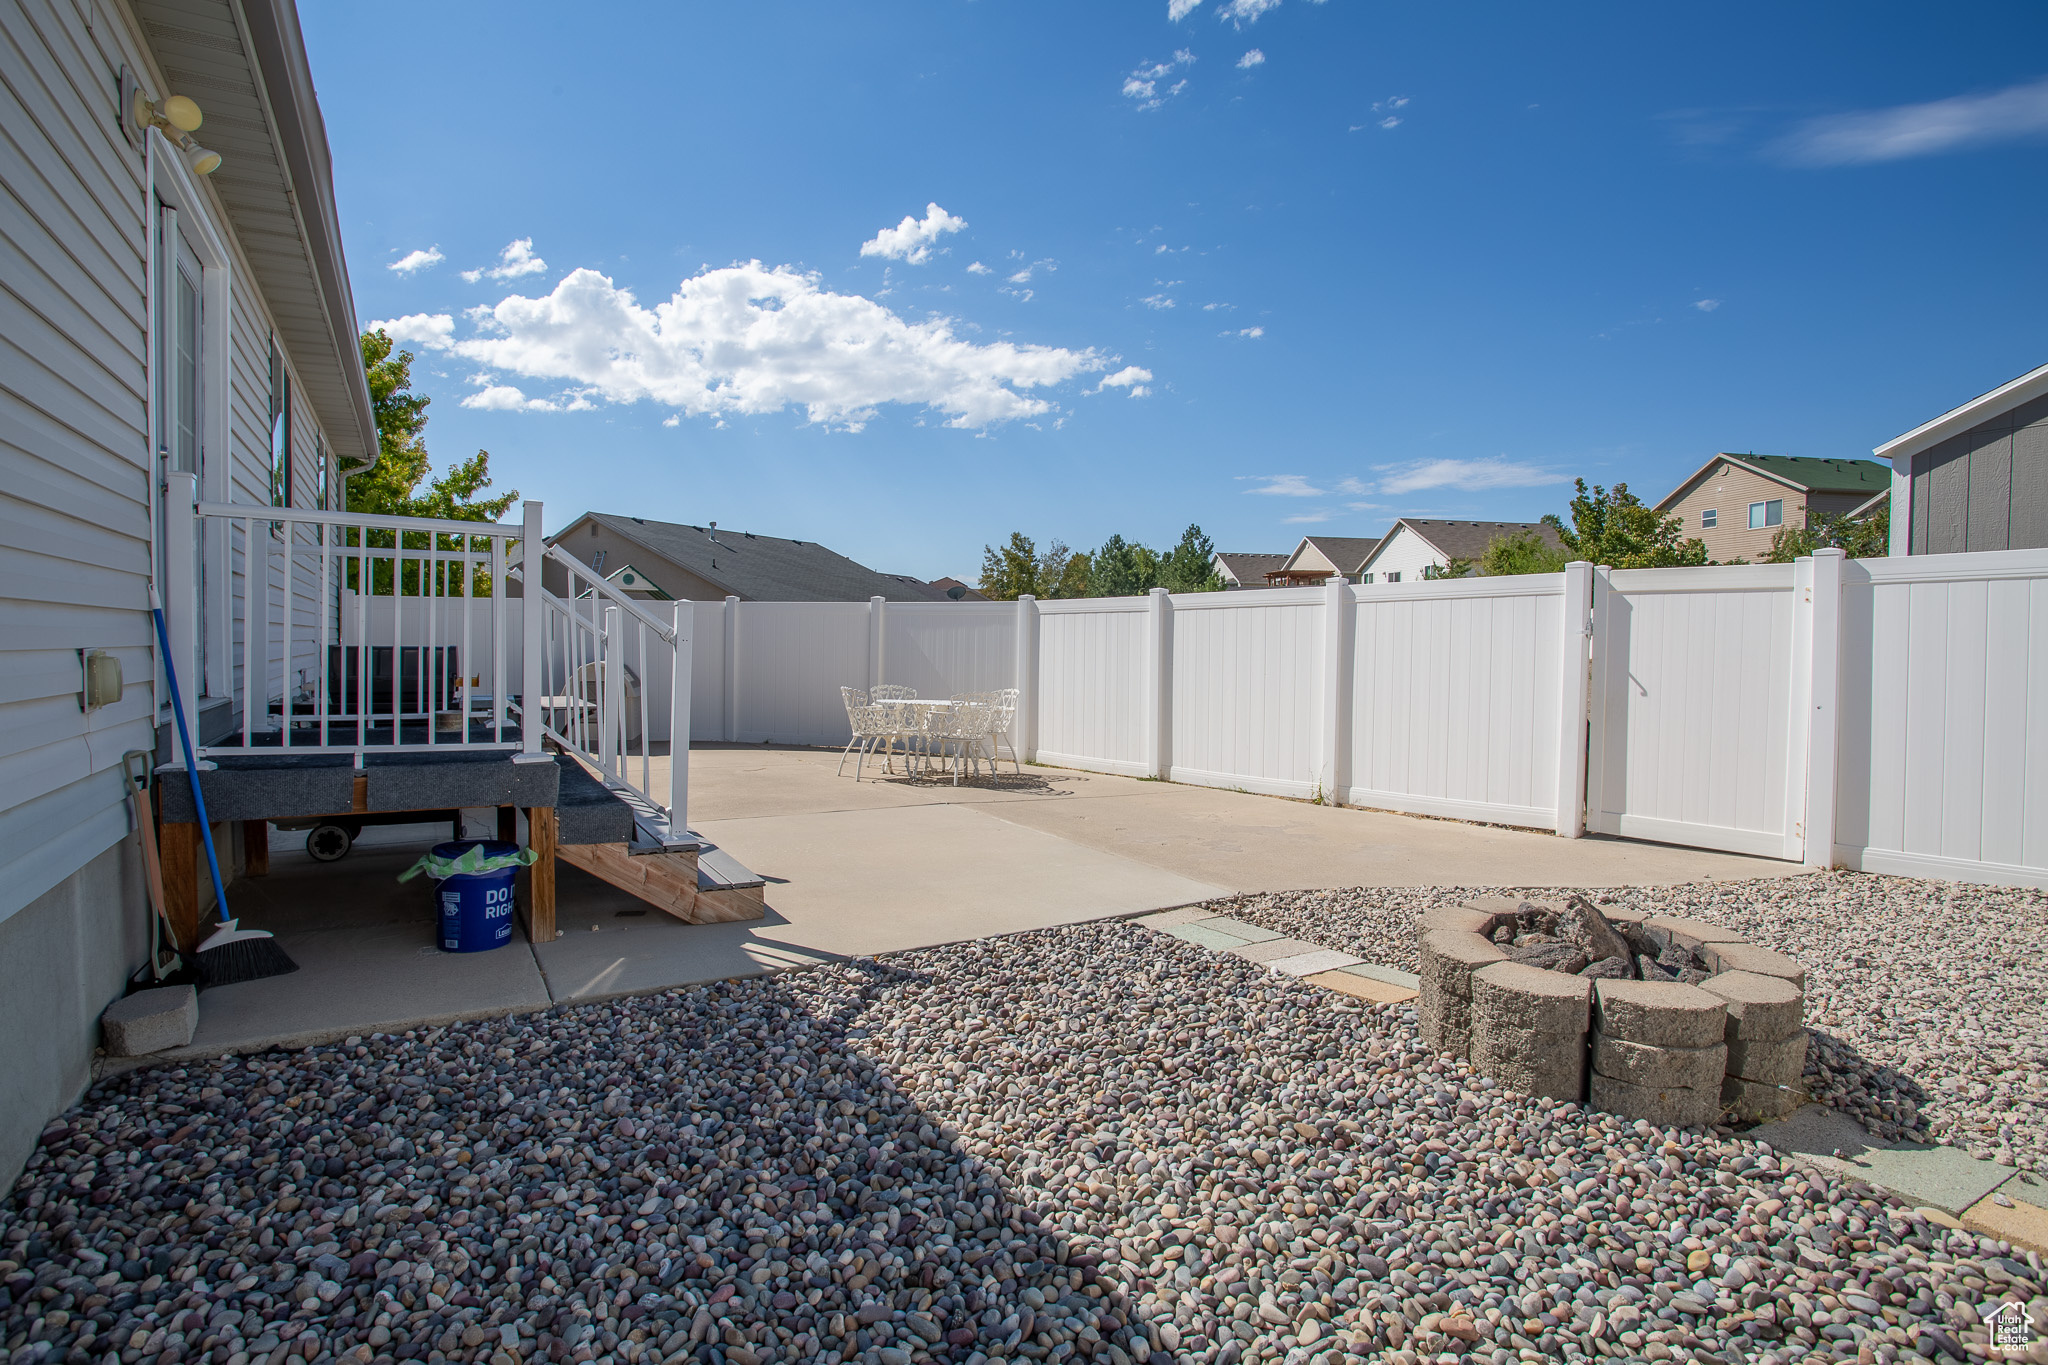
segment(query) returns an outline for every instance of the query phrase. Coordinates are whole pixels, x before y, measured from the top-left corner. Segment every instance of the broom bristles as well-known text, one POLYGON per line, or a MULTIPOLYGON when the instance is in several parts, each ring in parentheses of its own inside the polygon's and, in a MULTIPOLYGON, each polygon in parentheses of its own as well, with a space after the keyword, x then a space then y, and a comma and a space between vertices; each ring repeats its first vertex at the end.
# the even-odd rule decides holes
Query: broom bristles
POLYGON ((195 962, 204 987, 208 988, 297 972, 298 966, 270 934, 260 931, 241 931, 214 947, 201 949, 196 955, 195 962))

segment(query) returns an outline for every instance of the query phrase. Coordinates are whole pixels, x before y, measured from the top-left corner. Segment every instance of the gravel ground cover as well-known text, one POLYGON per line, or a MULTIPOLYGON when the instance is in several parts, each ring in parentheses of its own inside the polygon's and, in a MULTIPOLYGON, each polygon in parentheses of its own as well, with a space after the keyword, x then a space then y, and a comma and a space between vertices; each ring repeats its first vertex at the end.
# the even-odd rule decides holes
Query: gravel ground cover
POLYGON ((52 1128, 0 1212, 0 1321, 10 1362, 118 1360, 127 1365, 476 1360, 523 1362, 1010 1361, 1413 1361, 1442 1352, 1493 1362, 1597 1356, 1689 1361, 1964 1358, 1995 1300, 2047 1302, 2039 1255, 1926 1223, 1870 1189, 1782 1168, 1764 1147, 1727 1134, 1671 1131, 1511 1094, 1420 1046, 1408 1008, 1361 1003, 1131 924, 1062 929, 427 1033, 131 1073, 102 1084, 52 1128))
MULTIPOLYGON (((1807 968, 1806 1021, 1814 1033, 1805 1080, 1814 1098, 1845 1111, 1881 1136, 1947 1143, 1987 1160, 2048 1173, 2048 893, 1843 872, 1780 879, 1609 889, 1590 893, 1594 901, 1693 917, 1740 930, 1749 940, 1794 956, 1807 968)), ((1410 971, 1415 970, 1414 920, 1422 911, 1476 894, 1563 895, 1562 888, 1358 888, 1239 896, 1213 903, 1217 910, 1263 927, 1410 971)))

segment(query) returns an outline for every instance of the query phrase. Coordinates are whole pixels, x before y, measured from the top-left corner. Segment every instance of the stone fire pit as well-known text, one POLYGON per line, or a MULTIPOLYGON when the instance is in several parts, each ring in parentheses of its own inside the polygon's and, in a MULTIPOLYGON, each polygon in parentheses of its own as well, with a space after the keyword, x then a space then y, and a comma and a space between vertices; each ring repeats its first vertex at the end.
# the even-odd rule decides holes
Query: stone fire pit
POLYGON ((1799 1086, 1808 1041, 1803 1025, 1804 968, 1783 954, 1747 943, 1731 930, 1689 919, 1650 916, 1573 897, 1558 902, 1486 896, 1428 912, 1419 923, 1421 1030, 1429 1045, 1469 1058, 1480 1072, 1527 1094, 1590 1103, 1597 1109, 1674 1126, 1701 1126, 1727 1116, 1744 1121, 1778 1117, 1805 1101, 1799 1086))

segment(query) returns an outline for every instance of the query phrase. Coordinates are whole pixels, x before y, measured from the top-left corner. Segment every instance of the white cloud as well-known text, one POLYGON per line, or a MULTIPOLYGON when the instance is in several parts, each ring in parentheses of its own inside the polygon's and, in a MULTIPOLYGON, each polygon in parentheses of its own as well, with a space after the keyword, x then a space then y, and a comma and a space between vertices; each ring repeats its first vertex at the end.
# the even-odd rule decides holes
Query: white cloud
POLYGON ((1328 490, 1312 486, 1303 475, 1286 474, 1274 476, 1237 476, 1241 479, 1256 479, 1261 481, 1262 486, 1243 491, 1248 494, 1294 497, 1312 497, 1323 496, 1328 490))
POLYGON ((1148 308, 1156 310, 1165 310, 1174 308, 1176 304, 1174 299, 1164 294, 1156 294, 1144 297, 1142 301, 1148 308))
POLYGON ((1327 522, 1335 518, 1339 512, 1335 508, 1317 508, 1283 518, 1283 524, 1310 524, 1327 522))
POLYGON ((461 277, 472 284, 484 278, 503 280, 544 272, 547 268, 546 262, 532 252, 533 238, 514 239, 501 251, 498 264, 494 267, 463 271, 461 277))
POLYGON ((1489 457, 1475 460, 1438 459, 1378 468, 1386 472, 1377 485, 1378 493, 1396 495, 1437 488, 1452 488, 1466 491, 1543 486, 1567 481, 1565 475, 1539 466, 1511 461, 1504 457, 1489 457))
POLYGON ((1229 20, 1240 28, 1249 23, 1255 23, 1261 15, 1279 6, 1282 0, 1230 0, 1218 10, 1218 20, 1229 20))
POLYGON ((966 268, 969 274, 985 275, 993 273, 992 268, 977 260, 970 263, 966 268))
POLYGON ((1170 21, 1177 22, 1190 13, 1201 4, 1203 0, 1169 0, 1168 7, 1170 21))
POLYGON ((1806 121, 1778 144, 1778 154, 1791 161, 1809 165, 1865 164, 1935 154, 1998 141, 2048 136, 2048 77, 1987 94, 1961 96, 1880 110, 1824 116, 1806 121))
POLYGON ((1397 116, 1389 116, 1380 120, 1377 126, 1385 130, 1390 130, 1401 125, 1405 121, 1397 116))
POLYGON ((1203 311, 1229 311, 1234 309, 1234 305, 1222 302, 1210 302, 1202 305, 1203 311))
POLYGON ((1103 378, 1096 387, 1096 392, 1118 387, 1128 388, 1133 399, 1148 396, 1152 391, 1149 386, 1154 377, 1152 372, 1139 366, 1132 365, 1103 378))
POLYGON ((942 234, 961 231, 968 226, 965 220, 950 214, 934 202, 929 202, 925 216, 921 221, 907 214, 896 227, 884 229, 860 246, 860 255, 902 260, 910 264, 922 264, 930 258, 933 245, 942 234))
POLYGON ((1248 69, 1263 64, 1266 60, 1265 54, 1259 48, 1254 48, 1247 51, 1236 64, 1239 69, 1248 69))
POLYGON ((1138 109, 1142 111, 1156 109, 1185 89, 1187 82, 1184 78, 1168 87, 1163 94, 1159 93, 1159 83, 1177 70, 1190 66, 1198 59, 1189 49, 1177 49, 1169 61, 1140 66, 1126 78, 1121 88, 1122 95, 1139 101, 1138 109))
POLYGON ((1032 278, 1032 268, 1028 266, 1019 270, 1007 277, 1009 282, 1015 284, 1025 284, 1032 278))
MULTIPOLYGON (((801 406, 810 421, 859 429, 883 403, 916 404, 946 415, 950 426, 972 428, 1049 413, 1055 404, 1033 392, 1107 366, 1096 350, 964 341, 943 316, 912 323, 870 299, 823 290, 816 275, 751 262, 702 272, 683 281, 671 297, 648 308, 596 270, 576 269, 541 299, 513 294, 492 307, 476 335, 457 340, 449 315, 416 315, 382 324, 395 335, 475 362, 491 371, 564 384, 572 395, 557 407, 652 400, 689 416, 770 413, 801 406)), ((485 389, 479 405, 512 404, 513 394, 487 398, 485 389)))
POLYGON ((586 410, 595 406, 579 393, 562 401, 534 398, 530 400, 520 388, 508 385, 489 385, 462 401, 461 406, 477 410, 553 412, 586 410))
POLYGON ((415 249, 401 258, 388 264, 386 268, 397 273, 409 275, 442 262, 446 258, 436 246, 425 249, 415 249))
POLYGON ((1718 309, 1721 305, 1722 300, 1709 298, 1695 301, 1692 306, 1700 311, 1709 313, 1718 309))
POLYGON ((382 330, 395 341, 410 340, 431 349, 447 349, 452 339, 454 323, 448 314, 413 314, 397 318, 367 323, 368 330, 382 330))
POLYGON ((1404 107, 1411 102, 1410 97, 1403 95, 1396 95, 1374 103, 1371 107, 1374 112, 1379 112, 1397 110, 1404 107))
POLYGON ((1264 331, 1263 326, 1254 326, 1240 329, 1234 332, 1227 330, 1218 335, 1226 338, 1234 336, 1246 339, 1257 339, 1263 337, 1264 331))

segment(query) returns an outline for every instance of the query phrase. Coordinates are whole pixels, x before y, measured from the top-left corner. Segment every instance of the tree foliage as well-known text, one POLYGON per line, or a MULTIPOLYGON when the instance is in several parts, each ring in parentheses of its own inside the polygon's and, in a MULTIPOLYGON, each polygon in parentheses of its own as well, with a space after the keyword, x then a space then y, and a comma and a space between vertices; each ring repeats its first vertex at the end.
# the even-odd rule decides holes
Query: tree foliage
POLYGON ((1482 553, 1478 565, 1480 574, 1487 576, 1507 576, 1561 572, 1570 557, 1565 551, 1555 546, 1533 529, 1493 537, 1482 553))
POLYGON ((1809 511, 1804 528, 1784 527, 1774 536, 1772 547, 1763 562, 1788 563, 1822 548, 1840 548, 1851 558, 1884 557, 1889 553, 1889 506, 1883 506, 1866 519, 1854 520, 1844 514, 1828 514, 1809 511))
POLYGON ((1015 600, 1026 593, 1042 598, 1080 597, 1087 595, 1088 559, 1056 539, 1041 553, 1032 538, 1014 531, 1003 547, 985 546, 979 590, 993 600, 1015 600))
POLYGON ((1174 548, 1163 553, 1113 534, 1092 554, 1075 552, 1058 540, 1042 553, 1031 538, 1014 531, 1003 547, 986 546, 979 588, 985 595, 998 600, 1014 600, 1028 591, 1041 598, 1068 598, 1142 595, 1159 586, 1173 592, 1218 591, 1224 584, 1213 568, 1213 543, 1197 525, 1190 525, 1174 548))
POLYGON ((1213 564, 1215 551, 1213 542, 1197 524, 1189 524, 1176 546, 1161 558, 1157 585, 1175 593, 1222 591, 1223 583, 1213 564))
MULTIPOLYGON (((375 515, 403 516, 496 523, 521 497, 517 489, 489 497, 478 496, 493 483, 484 449, 434 478, 423 435, 429 398, 411 391, 412 352, 396 348, 386 333, 379 329, 361 332, 359 342, 372 399, 380 450, 377 465, 347 480, 347 511, 375 515)), ((458 551, 462 537, 406 532, 401 539, 388 530, 369 531, 370 548, 458 551)), ((479 595, 490 592, 487 570, 465 575, 459 564, 442 564, 433 576, 436 594, 463 595, 467 586, 479 595)), ((391 592, 391 561, 376 562, 372 592, 380 594, 391 592)), ((419 563, 405 563, 404 592, 409 595, 420 592, 419 563)), ((343 532, 346 546, 360 544, 360 531, 343 532)), ((354 561, 349 566, 349 587, 359 588, 354 561)))
POLYGON ((1157 554, 1145 546, 1128 542, 1119 534, 1113 534, 1090 557, 1089 596, 1110 597, 1141 595, 1160 585, 1161 561, 1157 554))
POLYGON ((1475 571, 1476 565, 1474 560, 1452 556, 1443 565, 1431 564, 1424 567, 1422 575, 1425 580, 1457 579, 1469 576, 1475 571))
POLYGON ((1630 493, 1625 483, 1618 483, 1610 490, 1596 485, 1589 490, 1584 480, 1579 478, 1570 507, 1571 525, 1551 513, 1542 520, 1556 530, 1571 558, 1614 568, 1638 568, 1696 566, 1708 563, 1704 542, 1682 536, 1682 518, 1661 516, 1630 493))

